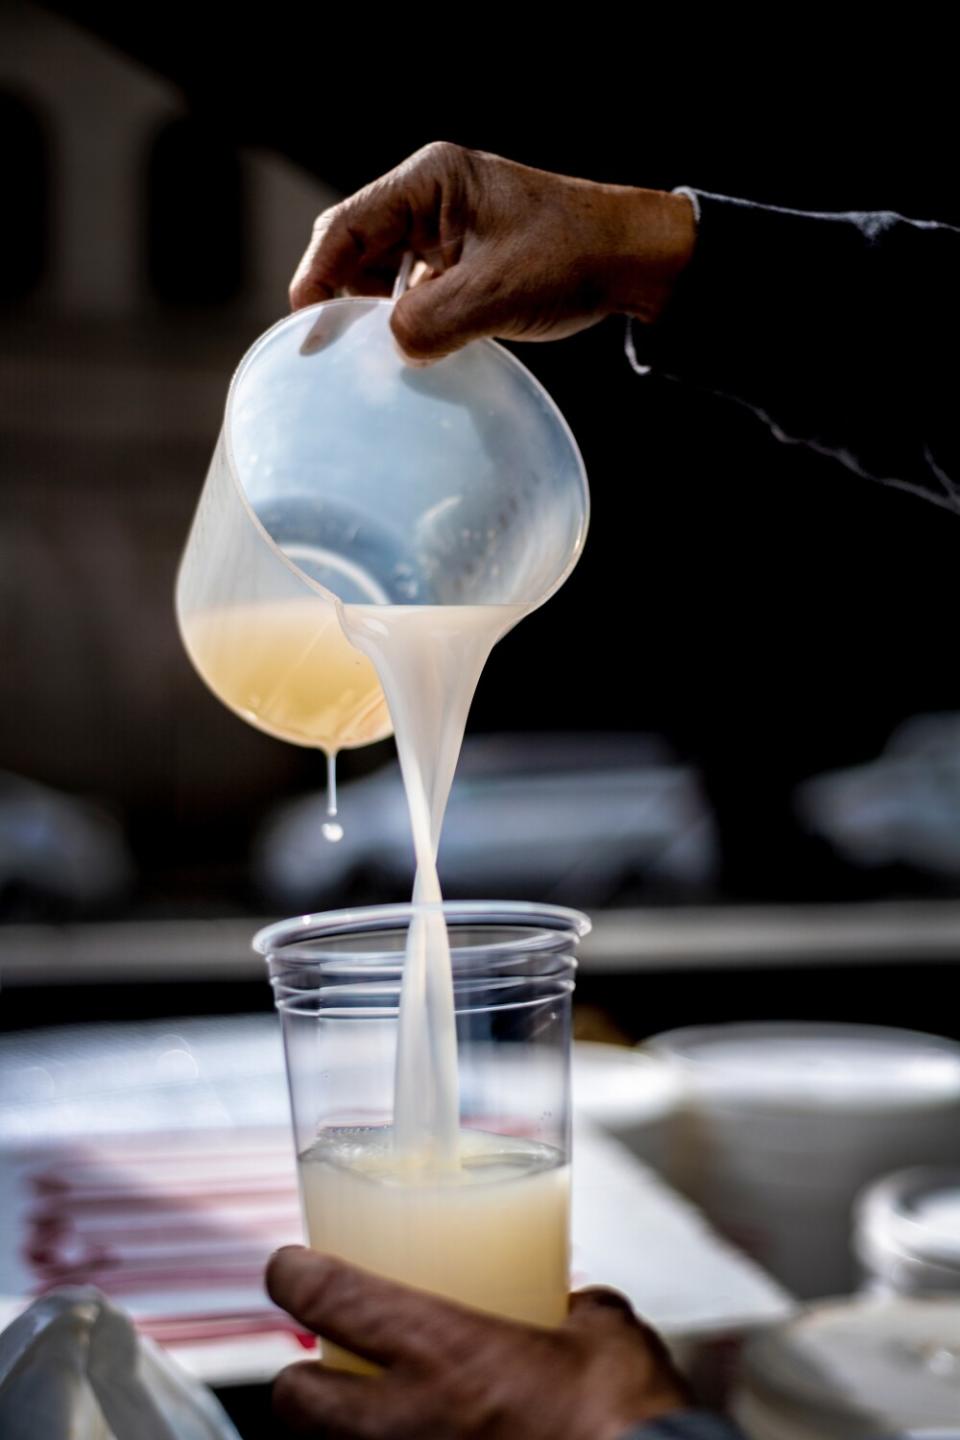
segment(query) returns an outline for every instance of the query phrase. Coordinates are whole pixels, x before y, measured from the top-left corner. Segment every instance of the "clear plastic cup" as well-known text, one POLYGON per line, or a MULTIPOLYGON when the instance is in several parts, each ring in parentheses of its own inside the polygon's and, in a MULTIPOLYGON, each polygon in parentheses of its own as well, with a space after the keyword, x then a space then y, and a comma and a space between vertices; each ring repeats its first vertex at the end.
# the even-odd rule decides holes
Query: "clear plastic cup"
MULTIPOLYGON (((570 1020, 577 942, 590 929, 586 916, 570 910, 511 902, 446 902, 442 908, 450 936, 460 1079, 460 1170, 443 1175, 410 1173, 393 1145, 394 1086, 399 1004, 408 928, 419 907, 408 904, 295 918, 259 932, 253 944, 265 956, 282 1024, 304 1216, 310 1245, 378 1273, 494 1313, 541 1325, 560 1324, 566 1312, 569 1280, 570 1020)), ((325 1344, 325 1361, 357 1369, 358 1360, 325 1344)))

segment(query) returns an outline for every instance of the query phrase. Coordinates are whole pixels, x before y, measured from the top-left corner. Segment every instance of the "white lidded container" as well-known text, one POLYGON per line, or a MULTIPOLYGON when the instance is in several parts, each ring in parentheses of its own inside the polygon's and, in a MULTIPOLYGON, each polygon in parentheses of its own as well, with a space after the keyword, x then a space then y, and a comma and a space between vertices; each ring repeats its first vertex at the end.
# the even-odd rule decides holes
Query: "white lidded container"
POLYGON ((853 1300, 818 1306, 750 1341, 743 1354, 740 1380, 732 1401, 732 1413, 751 1440, 907 1440, 907 1436, 960 1435, 960 1297, 931 1299, 853 1300))
POLYGON ((960 1293, 960 1165, 949 1167, 920 1167, 897 1172, 872 1185, 857 1203, 854 1230, 854 1251, 861 1264, 867 1289, 874 1294, 913 1294, 960 1293))
POLYGON ((672 1031, 648 1042, 648 1052, 668 1061, 678 1078, 683 1096, 672 1127, 665 1174, 726 1234, 798 1297, 808 1299, 852 1291, 858 1280, 850 1242, 851 1213, 856 1198, 871 1181, 904 1166, 960 1162, 960 1045, 934 1036, 880 1027, 784 1022, 721 1025, 672 1031))

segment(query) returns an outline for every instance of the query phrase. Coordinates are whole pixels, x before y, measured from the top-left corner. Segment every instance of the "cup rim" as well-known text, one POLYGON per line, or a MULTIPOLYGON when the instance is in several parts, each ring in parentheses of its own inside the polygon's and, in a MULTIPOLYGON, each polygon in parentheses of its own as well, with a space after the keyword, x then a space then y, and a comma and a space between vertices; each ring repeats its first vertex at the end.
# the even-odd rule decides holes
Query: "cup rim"
MULTIPOLYGON (((459 948, 461 954, 539 953, 557 947, 557 943, 576 945, 593 927, 587 914, 567 907, 520 901, 444 901, 439 904, 414 901, 310 913, 292 917, 261 928, 252 938, 252 948, 268 961, 273 957, 313 965, 338 962, 352 966, 376 962, 376 952, 359 952, 354 962, 342 950, 325 951, 315 943, 325 935, 338 936, 408 926, 415 915, 442 913, 447 923, 475 923, 484 916, 493 927, 514 925, 530 933, 509 940, 459 948)), ((402 952, 394 951, 386 957, 402 965, 402 952)))

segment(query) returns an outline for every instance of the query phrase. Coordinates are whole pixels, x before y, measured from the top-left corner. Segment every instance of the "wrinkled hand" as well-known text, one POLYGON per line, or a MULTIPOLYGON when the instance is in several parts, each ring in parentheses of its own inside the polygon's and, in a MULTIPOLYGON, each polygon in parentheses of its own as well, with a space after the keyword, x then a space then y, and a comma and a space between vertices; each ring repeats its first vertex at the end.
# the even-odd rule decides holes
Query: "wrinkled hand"
POLYGON ((363 295, 389 295, 404 251, 412 250, 419 259, 418 280, 397 303, 390 322, 397 342, 408 357, 422 363, 437 359, 482 336, 542 341, 570 335, 613 313, 626 313, 648 322, 656 320, 693 251, 696 223, 687 197, 557 175, 446 142, 434 142, 352 196, 321 214, 290 288, 293 309, 343 293, 363 295))
POLYGON ((606 1290, 588 1290, 572 1296, 569 1319, 557 1330, 541 1329, 491 1317, 399 1285, 301 1247, 286 1247, 271 1258, 266 1283, 271 1297, 308 1328, 384 1367, 381 1373, 369 1377, 326 1369, 315 1360, 287 1367, 275 1383, 274 1404, 282 1419, 298 1433, 341 1437, 345 1440, 617 1440, 630 1425, 685 1407, 690 1400, 657 1335, 638 1320, 623 1297, 606 1290))

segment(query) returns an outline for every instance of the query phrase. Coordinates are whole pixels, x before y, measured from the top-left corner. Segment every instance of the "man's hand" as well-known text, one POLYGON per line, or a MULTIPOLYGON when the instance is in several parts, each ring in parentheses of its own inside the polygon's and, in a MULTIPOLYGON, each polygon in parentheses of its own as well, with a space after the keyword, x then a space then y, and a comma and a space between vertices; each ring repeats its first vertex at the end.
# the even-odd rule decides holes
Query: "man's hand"
POLYGON ((342 1437, 346 1440, 499 1440, 617 1440, 630 1425, 686 1407, 690 1400, 657 1335, 638 1320, 623 1297, 608 1290, 588 1290, 572 1296, 569 1319, 557 1330, 541 1329, 491 1317, 375 1277, 359 1269, 301 1247, 287 1247, 274 1254, 266 1274, 270 1297, 307 1327, 384 1368, 371 1378, 326 1369, 316 1361, 299 1362, 281 1373, 274 1391, 275 1409, 299 1433, 342 1437))
POLYGON ((419 257, 418 280, 395 307, 390 325, 401 348, 414 361, 433 361, 484 335, 529 341, 567 337, 613 313, 629 314, 648 322, 656 320, 694 249, 695 224, 691 202, 682 196, 561 176, 445 142, 435 142, 317 218, 310 243, 290 286, 293 309, 343 293, 388 296, 405 250, 419 257))

